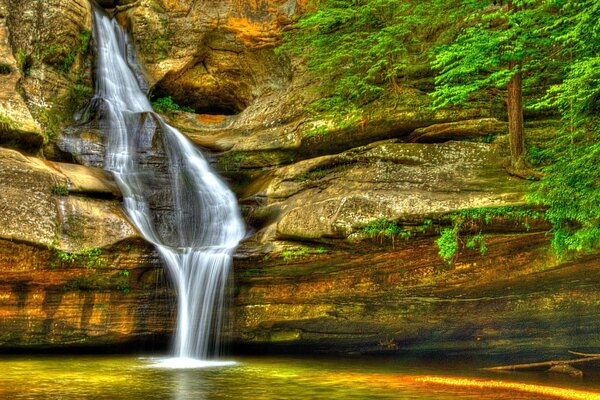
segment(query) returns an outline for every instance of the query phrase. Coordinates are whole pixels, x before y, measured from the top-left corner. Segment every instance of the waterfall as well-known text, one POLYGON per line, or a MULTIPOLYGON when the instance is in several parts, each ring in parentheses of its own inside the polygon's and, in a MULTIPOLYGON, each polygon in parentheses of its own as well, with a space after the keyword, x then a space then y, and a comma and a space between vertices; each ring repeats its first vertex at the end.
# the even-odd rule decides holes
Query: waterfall
POLYGON ((213 173, 201 153, 177 130, 169 125, 153 110, 144 90, 146 85, 135 62, 133 47, 125 30, 94 5, 94 38, 96 53, 96 89, 91 104, 105 135, 105 168, 113 174, 122 191, 125 212, 144 237, 157 248, 177 289, 178 297, 178 311, 175 344, 175 356, 180 358, 209 359, 218 355, 220 332, 222 322, 224 291, 232 261, 232 253, 246 232, 235 197, 225 184, 213 173))

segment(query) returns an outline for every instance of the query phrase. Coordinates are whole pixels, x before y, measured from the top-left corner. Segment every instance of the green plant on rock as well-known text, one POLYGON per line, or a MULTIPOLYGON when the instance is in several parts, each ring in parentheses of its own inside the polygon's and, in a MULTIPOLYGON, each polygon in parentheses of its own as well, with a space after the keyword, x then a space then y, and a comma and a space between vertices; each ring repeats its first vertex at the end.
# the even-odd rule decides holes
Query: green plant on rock
POLYGON ((439 250, 438 255, 452 266, 462 242, 467 249, 478 249, 482 256, 487 253, 487 249, 484 236, 481 230, 483 225, 488 225, 498 218, 505 222, 508 221, 516 222, 522 225, 526 230, 530 230, 530 223, 545 218, 544 213, 533 209, 515 206, 480 208, 461 210, 448 215, 452 226, 440 229, 440 236, 436 241, 439 250), (471 232, 479 230, 477 234, 461 237, 461 232, 471 232))
POLYGON ((17 129, 17 124, 8 116, 7 115, 0 112, 0 131, 12 131, 16 129, 17 129))
POLYGON ((309 255, 310 251, 311 250, 307 247, 301 246, 303 247, 299 247, 282 251, 282 256, 284 260, 284 261, 288 261, 309 255))
POLYGON ((381 244, 386 239, 391 239, 393 248, 395 245, 395 241, 398 239, 408 240, 415 235, 424 233, 429 229, 432 224, 432 219, 426 219, 420 226, 401 226, 395 221, 389 220, 385 218, 379 218, 372 221, 360 229, 360 232, 373 239, 379 240, 381 244))
POLYGON ((86 30, 82 30, 78 37, 78 42, 77 46, 72 49, 65 57, 62 64, 60 69, 64 72, 68 72, 71 68, 78 56, 86 54, 88 52, 91 38, 91 31, 86 30))
POLYGON ((54 195, 61 196, 65 196, 69 195, 69 193, 68 186, 65 184, 59 184, 52 186, 51 191, 51 193, 54 195))
POLYGON ((224 154, 219 158, 218 163, 220 169, 227 172, 232 171, 238 170, 240 168, 240 164, 244 162, 248 159, 248 155, 243 152, 233 151, 229 151, 224 154))
POLYGON ((196 112, 193 108, 185 106, 181 106, 174 101, 171 96, 155 99, 152 103, 154 110, 160 113, 168 113, 173 111, 177 111, 196 112))
POLYGON ((102 256, 102 250, 99 248, 91 248, 78 252, 70 252, 57 249, 54 250, 54 259, 50 264, 51 269, 60 266, 69 266, 82 265, 86 268, 91 269, 97 269, 106 267, 108 264, 108 260, 102 256))
POLYGON ((316 255, 314 254, 321 255, 327 253, 327 250, 323 247, 311 248, 304 246, 300 246, 293 248, 289 248, 282 251, 281 255, 284 261, 289 261, 311 255, 316 255))
POLYGON ((15 56, 17 64, 17 68, 27 77, 30 73, 31 64, 27 62, 27 57, 23 49, 18 49, 15 56))
POLYGON ((130 291, 129 278, 129 271, 124 269, 120 270, 112 276, 113 279, 118 290, 127 295, 130 291))
POLYGON ((440 231, 440 236, 435 242, 439 249, 438 253, 441 258, 445 260, 448 264, 452 264, 456 255, 458 251, 459 237, 459 227, 460 226, 456 225, 451 228, 445 228, 440 231))
POLYGON ((7 75, 11 73, 12 73, 12 67, 8 64, 4 63, 0 63, 0 75, 7 75))

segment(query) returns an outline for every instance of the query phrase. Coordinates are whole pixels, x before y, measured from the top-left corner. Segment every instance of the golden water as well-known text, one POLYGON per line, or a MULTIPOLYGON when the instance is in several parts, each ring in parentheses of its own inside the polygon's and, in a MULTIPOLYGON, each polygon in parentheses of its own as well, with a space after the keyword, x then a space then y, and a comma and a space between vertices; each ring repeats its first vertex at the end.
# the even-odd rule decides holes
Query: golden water
POLYGON ((483 373, 473 366, 450 364, 425 365, 415 362, 367 358, 344 358, 336 359, 276 357, 250 358, 235 358, 236 365, 191 369, 155 368, 156 359, 131 356, 2 356, 0 360, 0 399, 158 399, 196 399, 200 400, 241 399, 409 399, 444 400, 457 399, 500 400, 565 399, 600 399, 600 385, 593 381, 543 374, 499 374, 483 373))

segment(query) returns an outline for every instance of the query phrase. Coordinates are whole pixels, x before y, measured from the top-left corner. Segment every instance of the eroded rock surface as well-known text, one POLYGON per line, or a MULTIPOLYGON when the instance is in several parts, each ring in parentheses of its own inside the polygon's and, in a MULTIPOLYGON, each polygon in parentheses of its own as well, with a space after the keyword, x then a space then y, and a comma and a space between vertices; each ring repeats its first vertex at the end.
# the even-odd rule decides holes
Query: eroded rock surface
POLYGON ((109 198, 105 199, 81 198, 69 195, 70 190, 82 194, 95 195, 102 194, 112 196, 116 189, 110 178, 96 170, 80 166, 73 168, 63 167, 69 174, 60 173, 60 163, 55 169, 54 164, 32 157, 27 157, 16 151, 0 148, 0 182, 3 189, 0 193, 0 201, 2 212, 2 222, 0 226, 0 238, 25 242, 38 246, 51 247, 76 252, 90 248, 107 246, 126 239, 136 238, 140 236, 124 216, 118 200, 109 198))
POLYGON ((40 126, 33 118, 23 98, 19 92, 18 82, 22 79, 22 75, 19 63, 15 57, 10 42, 10 33, 8 27, 8 8, 4 1, 0 1, 0 144, 11 144, 15 146, 24 148, 39 147, 44 139, 40 126))
POLYGON ((280 239, 320 240, 326 238, 344 239, 373 220, 382 218, 407 223, 415 223, 463 209, 507 206, 523 204, 523 195, 527 185, 523 180, 510 177, 502 167, 503 153, 497 146, 481 143, 450 142, 436 145, 403 143, 397 140, 374 143, 335 155, 320 157, 299 162, 266 173, 260 186, 250 186, 246 198, 247 203, 257 202, 261 205, 254 212, 262 215, 269 209, 273 221, 263 229, 262 241, 273 239, 273 235, 280 239))

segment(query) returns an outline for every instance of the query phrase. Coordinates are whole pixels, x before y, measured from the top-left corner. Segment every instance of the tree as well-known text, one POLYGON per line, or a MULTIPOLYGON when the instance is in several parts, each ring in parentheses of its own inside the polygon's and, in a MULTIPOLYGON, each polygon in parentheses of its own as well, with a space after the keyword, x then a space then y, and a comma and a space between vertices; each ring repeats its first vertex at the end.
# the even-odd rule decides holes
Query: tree
POLYGON ((435 79, 434 107, 439 108, 451 103, 458 104, 466 102, 473 93, 488 88, 501 88, 507 90, 507 108, 512 168, 523 169, 524 141, 523 97, 523 74, 536 69, 539 65, 540 54, 544 51, 548 43, 548 37, 539 34, 549 15, 540 8, 541 1, 531 0, 509 0, 504 3, 486 0, 468 0, 463 3, 463 27, 454 41, 438 48, 432 66, 438 73, 435 79))
POLYGON ((548 7, 556 10, 555 19, 545 29, 555 48, 555 57, 564 60, 562 73, 565 78, 559 83, 550 88, 545 98, 538 106, 557 108, 562 114, 562 127, 546 151, 546 158, 552 160, 551 164, 544 168, 544 177, 532 187, 533 191, 528 197, 532 203, 547 207, 546 217, 554 224, 553 246, 560 256, 573 252, 589 252, 600 246, 600 34, 600 3, 595 0, 553 0, 545 2, 548 7))
POLYGON ((345 116, 350 113, 356 112, 365 105, 384 96, 392 95, 399 85, 397 77, 410 63, 409 53, 411 46, 420 45, 416 33, 420 28, 426 27, 430 29, 436 18, 441 21, 446 15, 436 12, 435 5, 442 4, 441 0, 427 1, 369 0, 312 0, 291 31, 284 38, 284 43, 280 50, 288 51, 304 58, 308 69, 319 81, 320 97, 312 106, 313 111, 320 113, 327 113, 334 117, 345 116))

